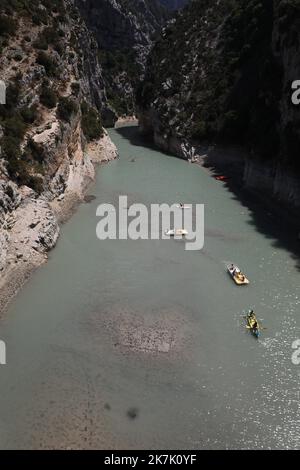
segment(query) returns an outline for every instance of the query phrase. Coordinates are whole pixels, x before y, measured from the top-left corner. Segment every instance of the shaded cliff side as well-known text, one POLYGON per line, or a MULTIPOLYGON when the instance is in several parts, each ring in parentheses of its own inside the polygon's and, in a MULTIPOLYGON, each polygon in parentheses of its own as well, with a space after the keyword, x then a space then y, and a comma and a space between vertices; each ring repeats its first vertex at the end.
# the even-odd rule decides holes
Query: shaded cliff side
POLYGON ((103 68, 103 74, 109 101, 117 112, 119 116, 124 115, 132 115, 135 111, 135 90, 143 75, 146 61, 155 37, 170 16, 158 0, 76 0, 76 4, 90 30, 94 32, 98 42, 99 50, 98 54, 103 68))
POLYGON ((241 0, 219 1, 193 0, 164 31, 162 37, 156 44, 149 58, 145 80, 138 93, 141 127, 153 136, 157 144, 184 156, 181 143, 186 140, 196 145, 212 143, 241 146, 248 151, 248 157, 245 161, 244 181, 247 186, 263 190, 295 205, 300 206, 300 187, 299 183, 300 163, 299 153, 300 143, 300 107, 292 104, 292 82, 300 78, 300 63, 298 59, 300 43, 300 2, 296 0, 241 0))
POLYGON ((190 0, 159 0, 162 5, 171 10, 177 10, 183 8, 190 0))

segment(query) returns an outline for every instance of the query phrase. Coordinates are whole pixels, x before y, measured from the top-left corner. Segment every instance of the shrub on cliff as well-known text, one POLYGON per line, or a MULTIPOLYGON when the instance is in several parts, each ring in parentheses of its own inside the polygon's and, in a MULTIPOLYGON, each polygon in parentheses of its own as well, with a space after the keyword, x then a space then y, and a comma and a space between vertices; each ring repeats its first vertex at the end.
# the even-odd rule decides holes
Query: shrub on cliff
POLYGON ((78 111, 78 107, 74 100, 70 98, 66 97, 60 97, 59 100, 57 112, 57 116, 64 121, 69 122, 70 122, 72 115, 76 113, 78 111))
POLYGON ((39 33, 38 37, 34 43, 34 47, 37 49, 43 50, 47 50, 49 45, 52 45, 54 48, 56 50, 61 48, 60 42, 63 32, 62 30, 52 27, 47 27, 39 33))
POLYGON ((90 107, 86 102, 81 103, 82 119, 81 123, 83 132, 87 140, 90 141, 98 139, 103 135, 103 129, 100 115, 95 108, 90 107))
POLYGON ((3 15, 0 15, 0 36, 4 36, 4 37, 8 36, 12 36, 15 35, 17 29, 17 25, 15 21, 11 18, 7 16, 3 15))
POLYGON ((107 97, 109 102, 112 107, 117 113, 119 115, 130 115, 132 110, 132 107, 130 107, 130 103, 123 97, 119 94, 116 94, 114 90, 107 89, 107 97))
POLYGON ((57 96, 53 89, 52 89, 47 85, 43 85, 41 91, 40 100, 41 104, 48 108, 48 109, 52 109, 56 107, 57 103, 57 96))
POLYGON ((33 46, 35 49, 47 51, 48 49, 48 43, 45 37, 40 34, 36 40, 34 41, 33 46))
POLYGON ((11 199, 15 198, 14 197, 14 192, 13 188, 9 185, 8 185, 5 190, 5 194, 11 199))
POLYGON ((41 177, 29 174, 32 169, 32 165, 29 165, 20 153, 19 145, 16 145, 16 141, 9 137, 10 138, 4 138, 2 143, 4 152, 7 159, 7 163, 6 167, 9 175, 11 179, 19 185, 25 185, 31 188, 38 193, 41 193, 43 189, 43 180, 41 177))
POLYGON ((23 184, 23 181, 26 180, 28 175, 27 168, 24 162, 21 161, 19 157, 13 157, 8 160, 7 165, 7 170, 10 177, 10 178, 18 184, 23 184))
POLYGON ((43 10, 36 10, 34 14, 33 12, 32 19, 33 23, 38 26, 45 25, 49 24, 48 23, 48 16, 47 11, 43 10))
POLYGON ((0 11, 2 11, 9 15, 17 14, 19 16, 25 16, 32 19, 35 25, 47 24, 49 16, 52 12, 57 13, 63 14, 65 11, 64 0, 1 0, 0 5, 0 11))
POLYGON ((21 141, 24 136, 26 129, 26 124, 21 116, 17 112, 15 115, 6 119, 3 124, 4 130, 5 135, 14 137, 20 141, 21 141))
POLYGON ((15 159, 8 162, 7 169, 10 176, 20 186, 24 185, 29 187, 39 194, 43 191, 43 180, 41 176, 32 175, 29 173, 27 164, 23 161, 19 159, 15 159))
POLYGON ((44 7, 48 9, 48 11, 56 13, 65 13, 65 8, 64 1, 62 0, 42 0, 42 5, 43 3, 44 7))
POLYGON ((1 141, 2 153, 6 160, 9 162, 13 160, 17 159, 21 156, 19 139, 17 139, 13 136, 4 136, 2 140, 1 141))
POLYGON ((37 143, 31 138, 30 138, 27 143, 26 147, 22 156, 22 159, 28 162, 33 161, 40 163, 43 163, 45 159, 45 154, 44 149, 42 145, 37 143))
POLYGON ((33 175, 29 175, 26 180, 25 184, 35 191, 37 194, 41 194, 43 191, 43 178, 39 176, 33 175))
POLYGON ((78 96, 80 92, 80 84, 77 82, 73 82, 71 85, 71 89, 73 94, 76 96, 78 96))
POLYGON ((23 119, 26 124, 33 124, 37 118, 37 109, 36 105, 34 105, 30 107, 26 107, 22 108, 20 112, 23 119))
POLYGON ((42 51, 38 53, 38 55, 36 61, 38 64, 44 66, 46 73, 49 77, 56 77, 57 75, 57 64, 55 60, 49 55, 43 51, 42 51))

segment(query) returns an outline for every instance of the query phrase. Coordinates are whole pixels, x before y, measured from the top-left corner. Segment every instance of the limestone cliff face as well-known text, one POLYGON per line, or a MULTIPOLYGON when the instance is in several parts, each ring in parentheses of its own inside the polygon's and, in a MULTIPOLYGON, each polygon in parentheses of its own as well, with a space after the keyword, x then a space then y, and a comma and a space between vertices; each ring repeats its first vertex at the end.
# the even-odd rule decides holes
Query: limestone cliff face
POLYGON ((134 92, 144 72, 145 63, 155 36, 162 28, 169 16, 158 0, 75 0, 77 5, 89 29, 93 31, 97 39, 100 50, 100 56, 104 71, 104 78, 110 101, 119 115, 135 113, 135 101, 134 92))
POLYGON ((300 140, 300 106, 293 106, 291 99, 292 94, 291 83, 300 78, 299 52, 300 2, 292 0, 255 0, 211 1, 193 0, 165 29, 160 40, 156 43, 149 57, 145 80, 138 92, 138 103, 141 128, 152 136, 159 146, 183 155, 181 143, 187 140, 195 145, 216 143, 243 146, 248 152, 244 176, 245 184, 250 187, 265 190, 270 194, 295 205, 300 206, 299 180, 300 164, 299 156, 300 140))
POLYGON ((160 8, 159 3, 155 0, 76 0, 76 3, 82 15, 99 40, 99 44, 106 49, 135 49, 143 56, 143 51, 139 49, 142 45, 148 47, 151 43, 151 36, 156 33, 163 24, 167 16, 164 10, 160 8))
POLYGON ((0 267, 2 278, 20 266, 38 265, 55 244, 59 235, 59 220, 70 211, 75 202, 83 198, 86 186, 94 176, 94 163, 117 158, 117 152, 102 125, 113 125, 117 118, 108 103, 101 67, 97 53, 98 47, 96 41, 87 28, 72 0, 38 1, 33 0, 28 10, 23 7, 11 9, 10 2, 1 3, 0 16, 0 76, 7 86, 7 103, 0 106, 0 267))

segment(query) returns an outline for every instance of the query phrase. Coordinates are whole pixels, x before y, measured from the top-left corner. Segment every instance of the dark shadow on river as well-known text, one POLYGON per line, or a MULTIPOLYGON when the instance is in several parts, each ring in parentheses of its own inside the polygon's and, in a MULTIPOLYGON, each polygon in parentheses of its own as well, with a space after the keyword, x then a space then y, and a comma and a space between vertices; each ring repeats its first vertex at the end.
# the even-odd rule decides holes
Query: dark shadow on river
POLYGON ((142 147, 155 151, 158 151, 168 156, 173 158, 177 158, 181 159, 180 157, 158 148, 153 142, 150 136, 144 135, 139 132, 139 127, 135 125, 129 126, 122 126, 115 129, 121 136, 129 141, 133 146, 142 147))
MULTIPOLYGON (((242 184, 243 176, 243 164, 234 165, 230 162, 217 158, 213 154, 209 154, 204 167, 209 168, 212 177, 223 175, 227 176, 226 182, 220 182, 220 184, 224 184, 234 199, 238 201, 251 212, 251 220, 249 223, 260 233, 265 237, 271 240, 274 248, 285 249, 290 253, 295 262, 297 268, 300 272, 300 214, 286 206, 273 199, 268 199, 266 195, 259 195, 244 189, 242 184)), ((121 136, 129 141, 132 145, 154 150, 158 150, 150 139, 144 137, 139 131, 137 126, 118 127, 116 130, 121 136)), ((166 155, 171 156, 171 155, 163 151, 166 155)))

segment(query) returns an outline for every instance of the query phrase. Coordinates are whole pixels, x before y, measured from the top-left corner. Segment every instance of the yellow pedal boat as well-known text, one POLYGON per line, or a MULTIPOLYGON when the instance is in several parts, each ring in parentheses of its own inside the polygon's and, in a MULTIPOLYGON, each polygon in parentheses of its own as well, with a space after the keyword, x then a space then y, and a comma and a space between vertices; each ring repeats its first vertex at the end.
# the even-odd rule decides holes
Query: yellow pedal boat
POLYGON ((228 271, 230 275, 234 281, 238 286, 247 285, 251 284, 250 283, 250 282, 247 278, 241 271, 237 266, 231 265, 232 266, 228 266, 228 271))

